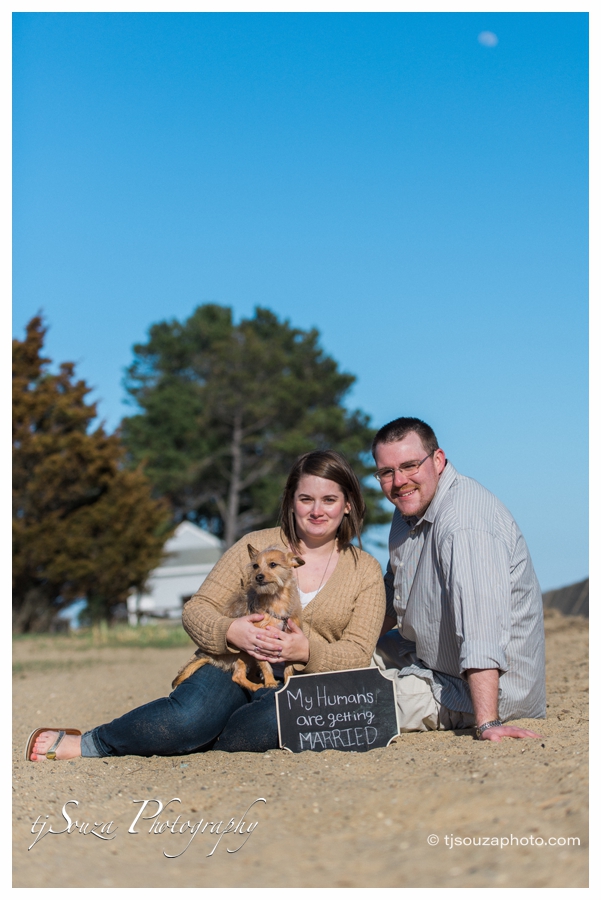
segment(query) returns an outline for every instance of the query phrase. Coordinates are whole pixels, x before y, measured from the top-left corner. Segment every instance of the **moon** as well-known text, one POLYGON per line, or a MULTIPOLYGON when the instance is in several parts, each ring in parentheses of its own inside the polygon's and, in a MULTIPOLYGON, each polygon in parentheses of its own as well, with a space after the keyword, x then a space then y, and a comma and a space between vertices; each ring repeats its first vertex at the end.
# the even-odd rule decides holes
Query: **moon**
POLYGON ((492 32, 488 31, 482 31, 478 36, 478 40, 481 45, 488 47, 495 47, 498 43, 498 39, 497 35, 492 32))

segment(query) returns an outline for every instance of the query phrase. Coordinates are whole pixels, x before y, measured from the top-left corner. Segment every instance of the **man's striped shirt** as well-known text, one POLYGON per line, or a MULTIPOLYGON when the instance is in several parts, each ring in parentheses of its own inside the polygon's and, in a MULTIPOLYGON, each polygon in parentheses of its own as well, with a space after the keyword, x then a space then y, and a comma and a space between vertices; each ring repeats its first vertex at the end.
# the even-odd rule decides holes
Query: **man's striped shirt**
POLYGON ((385 579, 387 594, 387 613, 397 618, 400 635, 415 644, 415 664, 400 672, 433 679, 435 696, 447 708, 463 712, 473 712, 465 671, 469 669, 500 669, 499 716, 503 721, 522 717, 543 718, 546 710, 543 615, 541 593, 526 543, 511 514, 494 495, 471 478, 461 476, 448 461, 433 499, 421 519, 405 518, 396 510, 394 515, 389 539, 390 559, 385 579))

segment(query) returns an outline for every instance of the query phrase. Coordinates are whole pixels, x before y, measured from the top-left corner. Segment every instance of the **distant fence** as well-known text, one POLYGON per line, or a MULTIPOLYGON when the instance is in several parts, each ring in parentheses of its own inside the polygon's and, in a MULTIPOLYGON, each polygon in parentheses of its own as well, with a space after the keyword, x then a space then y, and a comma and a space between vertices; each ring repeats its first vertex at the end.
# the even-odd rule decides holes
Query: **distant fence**
POLYGON ((589 618, 589 579, 587 578, 581 582, 562 588, 550 591, 543 594, 543 607, 549 609, 557 609, 565 615, 577 615, 589 618))

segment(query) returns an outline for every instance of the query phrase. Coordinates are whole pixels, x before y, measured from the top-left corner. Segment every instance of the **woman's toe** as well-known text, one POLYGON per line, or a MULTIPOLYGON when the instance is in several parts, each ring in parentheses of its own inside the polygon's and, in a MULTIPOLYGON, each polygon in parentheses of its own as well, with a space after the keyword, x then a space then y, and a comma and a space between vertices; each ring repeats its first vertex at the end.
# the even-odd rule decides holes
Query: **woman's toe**
POLYGON ((58 736, 58 732, 46 731, 37 736, 33 746, 30 758, 33 761, 37 761, 44 758, 47 751, 52 745, 58 736))

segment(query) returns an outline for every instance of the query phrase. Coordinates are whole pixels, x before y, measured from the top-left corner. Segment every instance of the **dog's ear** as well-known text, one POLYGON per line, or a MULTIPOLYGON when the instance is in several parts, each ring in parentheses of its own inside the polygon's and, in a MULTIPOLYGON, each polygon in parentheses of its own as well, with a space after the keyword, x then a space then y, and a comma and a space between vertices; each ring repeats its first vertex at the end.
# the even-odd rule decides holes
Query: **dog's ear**
POLYGON ((259 551, 252 547, 252 545, 248 544, 247 547, 249 555, 251 560, 254 560, 259 555, 259 551))
POLYGON ((306 563, 305 562, 302 558, 297 556, 293 556, 292 559, 292 563, 293 567, 298 567, 302 566, 306 563))

